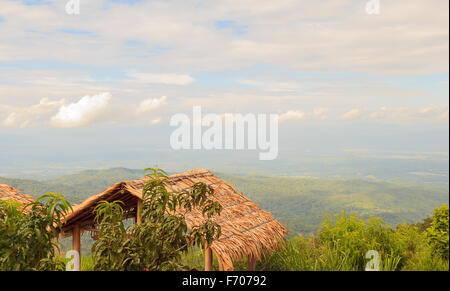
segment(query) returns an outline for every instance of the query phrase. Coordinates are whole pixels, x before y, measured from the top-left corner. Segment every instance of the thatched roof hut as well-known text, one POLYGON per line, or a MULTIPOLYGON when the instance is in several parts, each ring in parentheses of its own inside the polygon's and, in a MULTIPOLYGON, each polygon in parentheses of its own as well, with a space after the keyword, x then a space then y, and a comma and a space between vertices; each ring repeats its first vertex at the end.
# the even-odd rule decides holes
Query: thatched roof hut
MULTIPOLYGON (((215 218, 216 222, 221 226, 222 234, 220 238, 213 243, 207 251, 211 251, 217 256, 220 270, 233 270, 233 262, 248 256, 252 264, 266 252, 271 252, 277 249, 287 234, 287 229, 268 212, 261 210, 259 206, 234 189, 232 185, 216 177, 210 172, 204 169, 198 169, 183 173, 168 176, 168 190, 177 191, 189 188, 196 183, 201 182, 211 186, 215 190, 214 199, 222 205, 223 210, 220 216, 215 218)), ((80 231, 92 229, 94 219, 92 211, 100 200, 112 201, 119 200, 124 203, 124 209, 127 217, 136 217, 136 210, 141 203, 143 186, 148 182, 150 178, 143 178, 139 180, 121 182, 114 184, 99 194, 89 198, 82 203, 73 207, 73 212, 66 217, 67 220, 63 228, 66 234, 72 234, 78 239, 80 231)), ((194 210, 185 217, 189 227, 199 224, 204 218, 199 211, 194 210)), ((73 243, 78 248, 80 246, 73 243)))
POLYGON ((0 200, 4 200, 4 201, 8 200, 15 201, 23 205, 26 205, 35 201, 30 195, 21 194, 18 190, 13 187, 10 186, 5 184, 0 184, 0 200))

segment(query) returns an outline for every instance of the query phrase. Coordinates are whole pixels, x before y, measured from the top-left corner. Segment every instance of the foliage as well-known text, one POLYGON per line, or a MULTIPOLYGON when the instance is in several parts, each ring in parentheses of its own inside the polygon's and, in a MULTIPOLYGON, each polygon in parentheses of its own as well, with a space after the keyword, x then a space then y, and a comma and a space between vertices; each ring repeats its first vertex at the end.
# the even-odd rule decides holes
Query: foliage
POLYGON ((94 267, 95 265, 92 256, 83 256, 81 257, 81 261, 80 270, 83 271, 94 271, 94 267))
POLYGON ((366 219, 373 216, 382 218, 384 222, 393 227, 401 223, 415 223, 432 211, 435 207, 449 201, 448 187, 438 187, 400 184, 381 181, 372 181, 353 179, 337 179, 293 177, 237 176, 217 174, 217 176, 229 182, 264 209, 270 212, 288 228, 292 235, 316 233, 326 213, 338 213, 344 209, 349 213, 355 213, 360 217, 366 219))
POLYGON ((120 270, 122 262, 127 259, 128 253, 124 251, 123 244, 127 239, 127 235, 123 220, 123 210, 121 206, 122 202, 118 201, 111 202, 101 201, 94 210, 95 214, 96 214, 95 219, 99 226, 98 228, 99 234, 98 232, 99 239, 93 244, 95 262, 94 269, 105 269, 105 266, 108 266, 110 270, 120 270))
POLYGON ((431 226, 432 219, 433 218, 428 216, 420 222, 413 224, 419 231, 419 232, 423 232, 431 226))
POLYGON ((62 263, 56 255, 56 253, 59 249, 59 244, 55 241, 61 228, 64 216, 71 207, 61 194, 48 193, 39 198, 38 200, 24 207, 22 205, 9 201, 0 201, 0 270, 60 270, 64 267, 62 263), (27 209, 30 213, 24 214, 23 209, 27 209))
POLYGON ((301 270, 304 271, 323 271, 334 270, 338 271, 347 270, 352 270, 352 266, 347 261, 345 257, 330 249, 325 245, 317 245, 317 239, 313 237, 307 238, 300 235, 291 239, 286 243, 285 248, 280 251, 268 256, 266 259, 257 264, 257 268, 263 270, 267 270, 282 271, 280 270, 295 271, 301 270))
POLYGON ((188 189, 180 191, 167 191, 166 186, 166 172, 156 168, 149 168, 150 173, 146 175, 152 179, 144 186, 142 207, 139 211, 141 215, 141 223, 125 228, 123 222, 123 212, 119 202, 102 202, 95 210, 96 216, 99 226, 99 238, 94 244, 92 251, 95 263, 95 270, 176 270, 185 268, 180 262, 181 254, 187 252, 190 246, 196 245, 202 248, 210 244, 221 235, 220 226, 211 220, 215 215, 219 215, 222 209, 221 205, 210 198, 215 193, 212 188, 203 183, 197 183, 188 189), (199 209, 203 215, 204 221, 188 230, 185 214, 195 209, 199 209))
POLYGON ((367 262, 364 255, 371 250, 375 250, 383 257, 387 255, 396 256, 400 254, 399 248, 395 241, 394 234, 388 225, 387 225, 379 218, 373 217, 366 220, 361 219, 355 216, 347 215, 344 211, 333 218, 327 217, 323 223, 321 228, 318 233, 319 244, 328 245, 328 248, 334 250, 338 253, 342 254, 350 264, 359 270, 364 269, 367 262))
POLYGON ((366 256, 367 251, 374 250, 378 252, 380 262, 379 267, 380 271, 417 270, 428 270, 441 271, 449 269, 448 260, 437 254, 432 245, 428 243, 427 233, 421 232, 417 226, 407 224, 399 225, 395 231, 378 218, 364 220, 352 215, 348 215, 344 212, 333 217, 327 217, 323 223, 317 237, 313 235, 307 238, 299 236, 290 239, 282 250, 268 256, 257 265, 258 270, 322 271, 352 271, 365 270, 368 260, 366 256))
POLYGON ((449 260, 449 207, 444 204, 440 208, 436 208, 433 214, 433 220, 430 227, 426 230, 430 241, 436 251, 445 259, 449 260))

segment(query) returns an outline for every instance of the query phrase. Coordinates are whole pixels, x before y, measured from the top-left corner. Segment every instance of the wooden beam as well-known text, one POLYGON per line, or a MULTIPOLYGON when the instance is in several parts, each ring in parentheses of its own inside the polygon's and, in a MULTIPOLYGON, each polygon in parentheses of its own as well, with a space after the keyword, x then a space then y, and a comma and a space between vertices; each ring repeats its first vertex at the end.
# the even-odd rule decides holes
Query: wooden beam
POLYGON ((136 209, 136 224, 141 224, 141 214, 142 200, 138 199, 136 209))
POLYGON ((255 271, 255 267, 256 261, 255 257, 251 255, 249 255, 248 258, 248 271, 255 271))
POLYGON ((213 269, 213 256, 212 251, 210 247, 206 246, 205 253, 205 271, 212 271, 213 269))
POLYGON ((79 252, 77 257, 76 255, 74 259, 78 260, 78 262, 75 262, 74 265, 74 271, 80 271, 81 259, 81 228, 79 224, 75 224, 73 229, 72 232, 72 250, 79 252))

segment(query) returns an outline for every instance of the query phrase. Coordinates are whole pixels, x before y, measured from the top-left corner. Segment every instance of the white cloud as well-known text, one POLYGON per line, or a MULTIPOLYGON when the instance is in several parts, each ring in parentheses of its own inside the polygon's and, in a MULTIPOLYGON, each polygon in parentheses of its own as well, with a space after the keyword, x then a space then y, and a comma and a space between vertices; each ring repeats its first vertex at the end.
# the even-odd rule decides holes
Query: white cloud
POLYGON ((30 121, 31 120, 25 119, 21 119, 16 112, 12 112, 6 117, 2 123, 2 125, 7 126, 16 126, 22 128, 23 128, 29 125, 30 121))
POLYGON ((361 115, 361 110, 357 108, 354 108, 340 116, 339 120, 349 120, 357 118, 361 115))
POLYGON ((306 118, 306 113, 302 111, 298 111, 290 110, 284 113, 279 116, 279 121, 280 123, 293 120, 305 120, 306 118))
POLYGON ((449 109, 447 105, 447 107, 443 107, 435 105, 432 105, 425 108, 420 109, 419 112, 419 117, 422 118, 437 122, 448 121, 449 117, 449 109))
POLYGON ((63 127, 68 128, 85 126, 99 121, 103 118, 108 117, 108 109, 110 108, 112 97, 110 93, 101 93, 101 94, 90 96, 85 96, 77 102, 61 106, 57 114, 51 118, 51 125, 58 127, 63 127))
POLYGON ((160 74, 138 73, 129 73, 128 76, 135 78, 137 82, 146 83, 160 84, 173 85, 187 85, 193 82, 194 82, 194 80, 191 76, 187 75, 173 74, 160 74))
POLYGON ((437 116, 436 119, 438 121, 448 122, 449 120, 449 111, 447 108, 447 111, 437 116))
POLYGON ((393 107, 383 106, 376 109, 360 109, 356 108, 346 112, 337 119, 341 120, 357 120, 361 121, 385 123, 400 124, 413 124, 427 122, 448 122, 449 116, 449 110, 448 106, 442 106, 432 105, 427 107, 416 109, 418 108, 402 107, 393 107))
MULTIPOLYGON (((370 16, 365 13, 365 2, 346 0, 312 1, 300 0, 236 0, 212 1, 205 5, 192 5, 197 0, 175 1, 141 1, 133 5, 110 3, 105 6, 103 0, 90 0, 83 4, 81 17, 68 18, 61 6, 54 1, 48 5, 28 7, 19 1, 2 1, 3 21, 0 25, 0 59, 12 62, 4 70, 0 69, 0 104, 18 100, 38 100, 43 97, 82 96, 88 92, 110 92, 126 102, 120 118, 127 114, 130 122, 139 121, 136 106, 145 107, 137 104, 147 96, 173 95, 177 101, 171 103, 170 110, 183 111, 189 101, 214 110, 240 112, 255 110, 260 112, 284 110, 286 120, 299 120, 312 118, 309 113, 288 109, 322 107, 351 109, 377 106, 381 104, 418 105, 431 101, 442 106, 441 93, 429 88, 400 84, 388 74, 435 74, 448 73, 448 1, 436 0, 410 0, 407 5, 399 1, 384 1, 381 15, 370 16), (70 68, 32 70, 25 65, 30 56, 39 63, 49 59, 51 64, 66 64, 70 68), (245 33, 237 34, 216 27, 216 20, 231 20, 238 26, 245 27, 245 33), (192 76, 212 76, 213 82, 203 77, 194 86, 178 87, 196 82, 192 76), (229 85, 236 78, 253 87, 229 85), (24 64, 25 69, 11 70, 16 60, 24 64), (123 72, 128 72, 130 79, 123 78, 123 72), (64 33, 70 30, 89 33, 64 33), (129 46, 128 41, 137 44, 129 46)), ((391 107, 391 111, 360 109, 360 114, 351 118, 365 121, 432 120, 447 120, 447 111, 419 114, 417 109, 407 109, 403 113, 391 107)), ((15 126, 29 126, 37 122, 21 116, 22 109, 18 108, 0 116, 0 123, 15 126)), ((149 101, 148 110, 157 105, 149 101)))
POLYGON ((209 1, 207 5, 197 5, 197 0, 173 1, 142 1, 133 5, 110 3, 105 6, 102 0, 90 0, 83 3, 82 21, 67 18, 60 1, 47 5, 29 7, 17 1, 1 1, 5 20, 0 27, 2 38, 0 57, 7 60, 21 60, 30 55, 35 59, 48 59, 48 51, 52 51, 52 58, 79 64, 124 66, 132 68, 153 66, 168 71, 239 69, 243 67, 262 63, 290 69, 300 69, 304 72, 317 70, 331 72, 344 68, 346 72, 420 74, 448 72, 448 0, 411 0, 406 4, 402 1, 383 1, 381 15, 368 15, 365 10, 366 1, 344 0, 315 1, 297 0, 243 0, 209 1), (233 35, 217 29, 213 23, 219 19, 229 19, 247 28, 245 35, 233 35), (131 48, 120 44, 130 40, 142 42, 142 48, 131 48), (63 33, 64 28, 89 32, 93 35, 63 33), (158 47, 169 48, 165 51, 154 53, 151 48, 158 47))
POLYGON ((153 125, 159 124, 161 122, 161 118, 157 118, 152 120, 151 120, 150 124, 153 125))
POLYGON ((144 100, 140 103, 137 109, 137 114, 142 114, 150 112, 155 110, 167 104, 167 97, 165 96, 163 96, 159 98, 152 98, 144 100))
POLYGON ((407 109, 405 108, 388 108, 387 106, 383 106, 376 110, 374 111, 369 114, 369 118, 374 120, 383 121, 391 120, 396 119, 401 119, 401 116, 405 114, 407 109))
POLYGON ((419 112, 419 113, 424 114, 426 114, 432 112, 437 108, 435 107, 437 106, 433 105, 425 108, 420 109, 419 112))
POLYGON ((64 103, 64 99, 57 101, 51 101, 47 98, 42 98, 39 103, 28 107, 16 107, 4 105, 0 105, 0 112, 6 113, 6 117, 0 123, 0 125, 11 127, 15 127, 24 128, 31 125, 35 122, 39 122, 49 114, 55 110, 64 103))
POLYGON ((291 92, 298 91, 300 88, 299 84, 295 82, 271 81, 273 80, 259 80, 246 79, 237 81, 241 84, 257 87, 258 87, 270 92, 291 92))
POLYGON ((281 123, 289 121, 296 121, 314 119, 323 120, 327 119, 327 115, 328 109, 326 108, 319 108, 315 109, 311 112, 306 112, 298 110, 290 110, 286 112, 279 115, 279 122, 281 123))
POLYGON ((145 123, 156 124, 160 122, 161 118, 153 116, 151 113, 159 109, 167 104, 167 97, 153 98, 146 99, 138 103, 126 104, 120 104, 116 102, 117 100, 112 98, 112 94, 108 92, 104 92, 96 95, 89 96, 85 96, 71 103, 66 103, 65 99, 61 99, 56 101, 51 101, 47 98, 42 98, 38 104, 33 105, 26 107, 13 106, 0 104, 0 126, 25 128, 29 126, 42 125, 48 124, 55 127, 68 128, 82 127, 103 121, 133 124, 145 123))

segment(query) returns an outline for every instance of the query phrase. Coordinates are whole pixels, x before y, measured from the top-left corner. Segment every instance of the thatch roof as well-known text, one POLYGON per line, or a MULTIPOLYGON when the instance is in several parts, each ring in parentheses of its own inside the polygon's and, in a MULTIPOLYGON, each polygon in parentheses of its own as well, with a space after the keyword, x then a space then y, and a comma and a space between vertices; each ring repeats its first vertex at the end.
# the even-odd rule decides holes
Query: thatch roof
MULTIPOLYGON (((216 177, 210 172, 204 169, 198 169, 183 173, 168 176, 168 190, 179 191, 190 187, 199 181, 211 186, 215 190, 214 199, 222 205, 223 210, 220 216, 213 219, 221 226, 222 236, 211 245, 212 250, 216 255, 223 270, 233 270, 233 262, 250 255, 258 259, 266 252, 271 252, 277 249, 287 234, 287 229, 268 212, 261 210, 259 206, 234 189, 231 185, 216 177)), ((108 201, 121 200, 125 205, 124 209, 130 217, 135 215, 137 200, 142 198, 142 188, 148 182, 150 178, 143 178, 139 180, 120 182, 113 185, 99 194, 89 198, 79 205, 73 206, 73 212, 66 217, 65 231, 70 233, 73 224, 81 224, 82 227, 92 225, 93 217, 92 211, 99 201, 104 200, 108 201)), ((200 211, 194 210, 185 217, 189 227, 200 224, 204 219, 200 211)))
POLYGON ((5 184, 0 184, 0 200, 9 200, 18 202, 24 206, 35 201, 30 195, 21 194, 18 190, 13 187, 10 186, 5 184))

